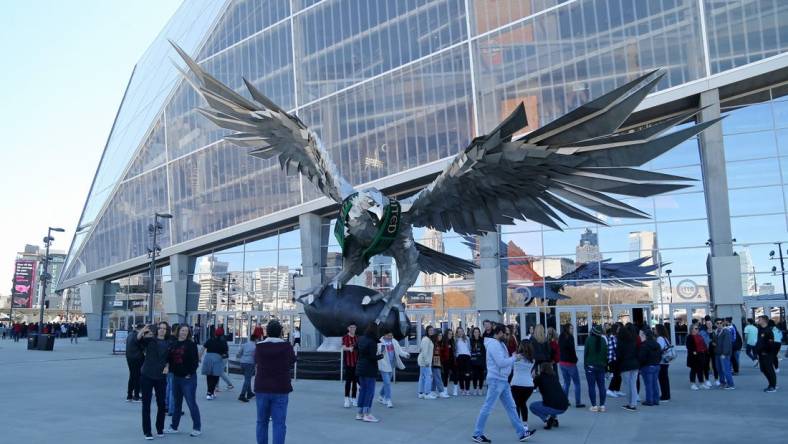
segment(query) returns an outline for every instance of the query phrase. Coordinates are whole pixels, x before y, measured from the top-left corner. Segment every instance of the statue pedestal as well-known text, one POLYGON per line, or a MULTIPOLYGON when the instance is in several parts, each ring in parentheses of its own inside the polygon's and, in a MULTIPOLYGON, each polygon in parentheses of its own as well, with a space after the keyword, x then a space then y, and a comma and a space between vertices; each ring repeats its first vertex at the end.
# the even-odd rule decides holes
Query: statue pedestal
POLYGON ((342 345, 342 337, 325 337, 322 343, 317 349, 318 352, 340 352, 342 345))

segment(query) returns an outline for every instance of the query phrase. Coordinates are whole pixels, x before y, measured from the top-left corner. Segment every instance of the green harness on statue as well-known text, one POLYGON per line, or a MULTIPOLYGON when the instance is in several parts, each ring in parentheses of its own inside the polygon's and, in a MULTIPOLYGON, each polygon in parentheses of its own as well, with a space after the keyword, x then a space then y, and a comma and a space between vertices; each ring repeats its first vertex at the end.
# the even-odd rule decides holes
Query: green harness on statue
MULTIPOLYGON (((381 253, 390 247, 395 239, 400 227, 401 214, 401 205, 395 200, 390 200, 390 204, 385 207, 382 220, 377 225, 377 232, 373 241, 363 252, 364 261, 368 262, 370 258, 381 253)), ((347 256, 347 240, 351 235, 345 236, 345 230, 350 211, 353 205, 352 200, 359 193, 354 193, 346 198, 343 202, 340 211, 340 213, 335 226, 334 235, 342 249, 343 258, 347 256)))

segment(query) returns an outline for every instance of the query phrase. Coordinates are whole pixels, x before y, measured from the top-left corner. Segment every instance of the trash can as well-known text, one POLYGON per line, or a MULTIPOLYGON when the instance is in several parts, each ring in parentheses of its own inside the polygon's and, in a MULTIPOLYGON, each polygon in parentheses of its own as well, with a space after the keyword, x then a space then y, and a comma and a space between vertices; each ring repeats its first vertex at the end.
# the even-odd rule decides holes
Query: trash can
POLYGON ((37 335, 33 334, 29 334, 31 335, 28 335, 27 348, 29 350, 37 350, 37 335))
POLYGON ((38 339, 37 346, 38 350, 45 351, 53 351, 54 344, 55 340, 54 335, 48 334, 42 334, 38 335, 38 339))

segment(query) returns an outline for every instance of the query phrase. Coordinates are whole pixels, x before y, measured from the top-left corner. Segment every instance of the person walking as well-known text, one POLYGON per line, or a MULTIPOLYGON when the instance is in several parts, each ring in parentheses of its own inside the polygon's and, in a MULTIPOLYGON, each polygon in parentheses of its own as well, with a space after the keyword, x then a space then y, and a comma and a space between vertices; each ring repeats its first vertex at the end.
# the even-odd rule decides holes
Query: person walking
POLYGON ((482 395, 483 391, 485 377, 486 353, 483 338, 481 335, 481 331, 478 327, 474 327, 471 332, 470 345, 470 351, 471 355, 470 362, 471 378, 473 389, 472 394, 477 396, 482 395))
POLYGON ((561 386, 552 366, 550 363, 542 363, 538 374, 534 378, 534 385, 541 395, 542 400, 533 402, 530 405, 531 412, 538 416, 544 423, 544 428, 548 430, 554 427, 559 427, 558 415, 563 414, 568 409, 569 405, 568 398, 561 386))
POLYGON ((388 330, 383 330, 383 334, 378 345, 378 354, 383 356, 384 358, 377 361, 378 369, 380 371, 382 382, 382 387, 379 396, 379 401, 389 408, 393 408, 391 384, 394 368, 405 370, 405 365, 400 358, 409 358, 410 354, 402 349, 398 341, 394 340, 392 332, 388 330))
POLYGON ((755 351, 755 347, 757 343, 759 335, 758 332, 758 327, 756 327, 755 322, 752 318, 747 318, 747 325, 744 329, 745 354, 751 359, 753 367, 758 367, 758 356, 755 351))
POLYGON ((659 391, 658 380, 659 366, 662 355, 661 349, 658 343, 655 339, 654 333, 648 328, 644 328, 640 333, 641 345, 638 351, 638 357, 640 365, 640 371, 644 381, 646 396, 646 400, 641 404, 644 406, 655 406, 659 405, 659 391))
POLYGON ((157 410, 155 423, 157 435, 161 437, 164 433, 164 425, 166 414, 165 398, 166 394, 166 376, 169 371, 168 367, 169 349, 171 344, 168 337, 169 333, 169 324, 161 321, 157 326, 157 334, 153 334, 149 326, 143 327, 137 334, 137 338, 140 348, 144 350, 145 357, 141 369, 142 421, 143 432, 146 440, 153 440, 151 426, 150 411, 152 396, 155 391, 157 410))
POLYGON ((617 341, 617 358, 621 371, 623 384, 627 391, 627 403, 621 407, 631 412, 637 412, 637 404, 638 392, 637 388, 638 372, 640 367, 637 350, 636 339, 629 324, 620 328, 619 327, 617 341))
POLYGON ((218 328, 213 331, 210 338, 205 342, 201 357, 202 361, 202 366, 201 373, 206 376, 207 386, 206 400, 214 400, 217 386, 220 378, 224 373, 224 367, 223 356, 227 355, 228 351, 227 343, 218 337, 217 332, 221 333, 221 328, 218 328))
POLYGON ((343 407, 348 408, 357 406, 357 401, 358 379, 356 373, 356 367, 358 359, 357 342, 356 332, 357 326, 355 322, 351 322, 347 327, 347 332, 342 338, 343 363, 344 393, 344 402, 343 407))
POLYGON ((505 343, 506 327, 502 325, 497 325, 492 329, 493 337, 484 339, 486 354, 487 384, 488 388, 487 395, 477 418, 472 440, 478 443, 488 443, 492 441, 484 435, 484 429, 490 413, 496 401, 500 400, 518 437, 519 441, 523 442, 527 440, 534 434, 533 430, 528 430, 527 425, 520 421, 512 394, 508 379, 515 361, 522 359, 521 355, 510 356, 505 343))
POLYGON ((459 383, 460 394, 464 396, 470 395, 471 365, 471 352, 470 341, 466 335, 465 331, 460 327, 456 328, 455 343, 455 354, 456 370, 459 383))
POLYGON ((431 338, 434 328, 428 325, 425 330, 425 334, 422 338, 419 347, 419 353, 417 358, 417 362, 419 366, 418 399, 437 399, 437 395, 432 392, 432 366, 434 351, 434 344, 431 338))
MULTIPOLYGON (((225 332, 223 326, 220 325, 215 331, 215 335, 217 339, 225 343, 225 347, 227 348, 227 336, 225 336, 225 332)), ((225 382, 227 390, 234 390, 234 385, 225 371, 222 372, 219 376, 221 380, 225 382)), ((221 356, 222 360, 223 368, 225 369, 229 368, 228 366, 229 350, 221 356)), ((218 382, 217 387, 218 389, 218 382)))
POLYGON ((296 354, 291 344, 282 339, 282 326, 276 319, 269 321, 266 327, 267 338, 256 344, 255 355, 256 371, 254 387, 257 411, 256 434, 257 444, 268 444, 268 425, 272 422, 272 444, 284 444, 286 436, 286 422, 289 399, 289 393, 293 391, 290 376, 290 369, 296 361, 296 354))
POLYGON ((189 325, 180 325, 177 331, 176 341, 170 346, 168 357, 169 373, 173 375, 173 404, 170 409, 173 413, 171 425, 164 430, 165 434, 177 434, 181 417, 183 414, 182 409, 183 399, 185 398, 193 424, 190 436, 201 436, 201 425, 200 414, 196 399, 197 376, 196 372, 199 365, 199 355, 197 346, 192 340, 189 325))
POLYGON ((534 390, 534 383, 532 374, 534 370, 533 351, 531 344, 527 341, 521 341, 516 352, 522 357, 514 361, 513 368, 513 374, 511 382, 512 395, 515 402, 516 410, 524 425, 527 426, 528 418, 528 409, 527 402, 534 390))
POLYGON ((378 333, 377 324, 372 322, 366 326, 363 336, 358 341, 358 352, 357 375, 359 379, 359 391, 357 420, 376 423, 380 421, 371 412, 375 391, 375 380, 378 370, 378 361, 383 359, 384 355, 379 353, 377 331, 378 333))
POLYGON ((252 379, 254 375, 255 365, 255 353, 257 342, 260 338, 253 332, 249 340, 242 345, 236 355, 237 360, 238 358, 242 369, 244 377, 243 385, 238 400, 245 403, 247 402, 255 396, 252 387, 252 379))
POLYGON ((126 348, 125 353, 129 375, 127 386, 127 393, 126 402, 140 402, 140 387, 141 369, 145 357, 141 348, 138 342, 138 333, 145 326, 139 323, 133 331, 126 337, 126 348))
POLYGON ((758 317, 758 338, 754 350, 758 357, 760 370, 766 378, 768 385, 763 391, 767 393, 772 393, 776 392, 777 380, 775 370, 773 364, 775 344, 775 340, 772 329, 768 326, 770 321, 767 316, 763 315, 758 317))
POLYGON ((709 385, 704 384, 705 373, 704 368, 707 362, 707 350, 705 341, 699 333, 699 325, 693 324, 690 330, 690 334, 685 343, 687 351, 686 365, 690 368, 690 390, 709 389, 709 385))
POLYGON ((574 383, 575 387, 574 386, 576 404, 576 408, 581 408, 585 407, 581 399, 581 390, 579 374, 577 367, 578 358, 576 352, 572 324, 566 324, 562 326, 562 331, 559 337, 559 350, 560 354, 559 365, 563 382, 564 393, 568 395, 571 384, 574 383))
POLYGON ((659 366, 658 379, 660 391, 660 402, 669 402, 671 398, 669 375, 669 367, 671 360, 675 357, 675 353, 668 337, 667 329, 661 323, 655 326, 656 339, 660 347, 662 357, 659 366))
POLYGON ((605 412, 606 408, 605 403, 606 399, 605 376, 606 370, 608 363, 608 347, 607 342, 599 325, 593 325, 591 331, 591 335, 586 341, 584 348, 584 367, 588 389, 589 397, 591 404, 590 411, 595 412, 605 412), (599 401, 597 404, 597 391, 599 396, 599 401))

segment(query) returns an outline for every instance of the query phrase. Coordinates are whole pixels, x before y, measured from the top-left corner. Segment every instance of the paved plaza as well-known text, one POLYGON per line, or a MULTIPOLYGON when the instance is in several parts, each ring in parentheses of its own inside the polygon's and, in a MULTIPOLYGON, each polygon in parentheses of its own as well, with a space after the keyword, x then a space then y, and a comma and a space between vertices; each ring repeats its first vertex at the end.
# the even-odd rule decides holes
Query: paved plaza
MULTIPOLYGON (((111 443, 116 444, 143 442, 140 421, 140 404, 125 403, 127 372, 123 355, 112 356, 110 342, 81 341, 77 346, 58 339, 54 352, 26 351, 24 342, 0 341, 1 442, 111 443)), ((671 370, 672 402, 656 407, 644 407, 634 414, 620 409, 621 399, 608 400, 608 413, 598 414, 572 408, 562 417, 560 429, 546 431, 532 414, 529 425, 538 431, 531 442, 572 443, 673 443, 694 441, 710 444, 746 441, 756 443, 788 443, 788 383, 782 383, 786 388, 774 394, 763 394, 765 382, 758 370, 746 364, 736 379, 737 391, 690 391, 686 379, 687 374, 681 354, 671 370)), ((387 409, 376 403, 372 410, 382 421, 376 425, 355 421, 353 409, 342 409, 341 382, 301 380, 295 382, 288 413, 288 443, 445 443, 468 442, 482 398, 473 397, 428 401, 416 399, 416 383, 397 383, 394 388, 394 409, 387 409)), ((232 374, 236 387, 232 392, 222 391, 215 401, 206 401, 203 396, 198 397, 203 423, 203 436, 194 439, 184 433, 161 438, 168 442, 252 443, 255 437, 255 407, 253 402, 242 404, 236 399, 243 378, 232 374)), ((501 407, 496 407, 488 423, 487 434, 495 442, 517 442, 501 407)), ((188 411, 180 427, 183 433, 192 429, 188 411)), ((197 394, 205 394, 205 379, 201 376, 197 394)), ((588 402, 583 381, 584 403, 588 402)))

